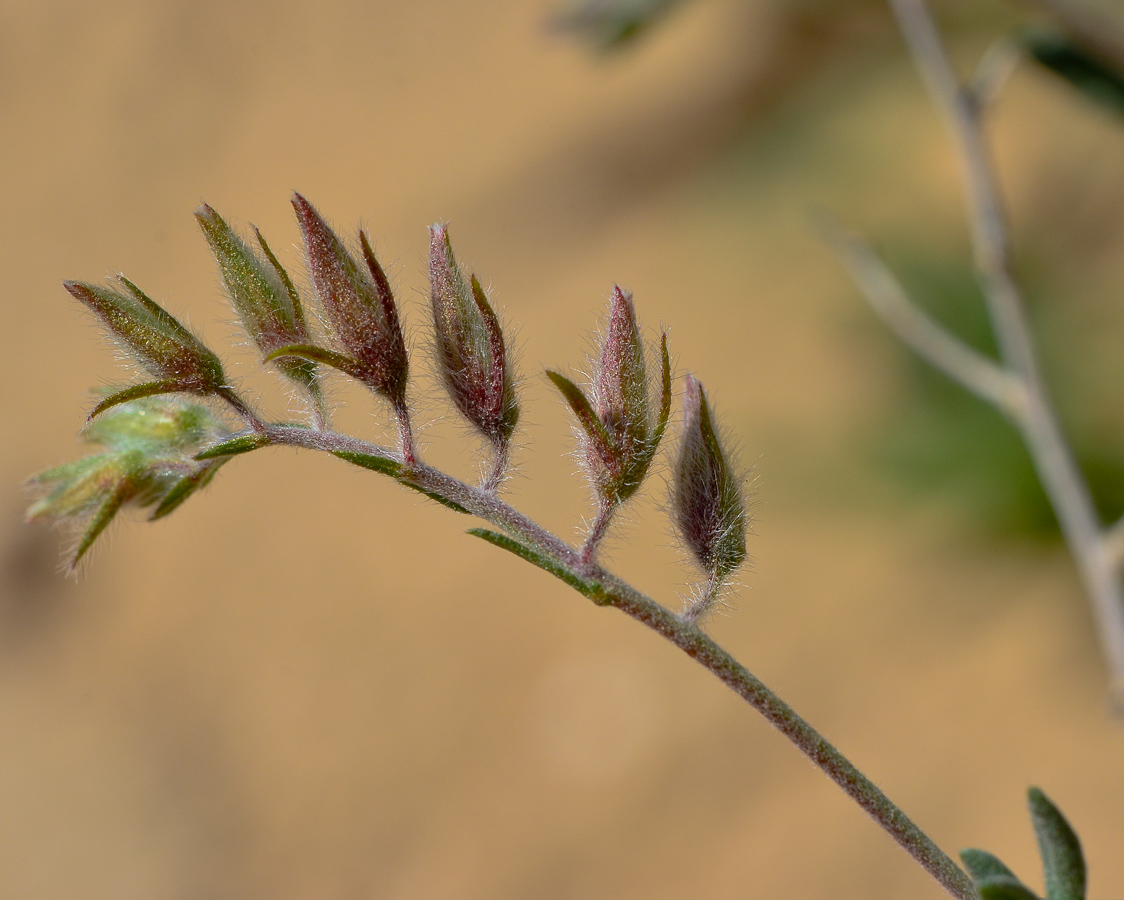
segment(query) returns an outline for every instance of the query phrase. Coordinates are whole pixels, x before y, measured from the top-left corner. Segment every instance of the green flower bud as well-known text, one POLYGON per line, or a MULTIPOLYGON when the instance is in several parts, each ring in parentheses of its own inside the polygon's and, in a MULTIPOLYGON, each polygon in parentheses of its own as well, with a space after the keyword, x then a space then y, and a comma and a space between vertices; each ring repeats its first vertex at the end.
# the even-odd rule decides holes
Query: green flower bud
MULTIPOLYGON (((246 331, 264 356, 284 346, 307 343, 309 339, 300 298, 293 283, 269 248, 260 232, 255 231, 261 254, 250 248, 209 205, 203 204, 194 214, 218 263, 228 296, 246 331)), ((278 365, 284 375, 305 389, 312 389, 315 382, 315 363, 294 357, 278 359, 278 365)))

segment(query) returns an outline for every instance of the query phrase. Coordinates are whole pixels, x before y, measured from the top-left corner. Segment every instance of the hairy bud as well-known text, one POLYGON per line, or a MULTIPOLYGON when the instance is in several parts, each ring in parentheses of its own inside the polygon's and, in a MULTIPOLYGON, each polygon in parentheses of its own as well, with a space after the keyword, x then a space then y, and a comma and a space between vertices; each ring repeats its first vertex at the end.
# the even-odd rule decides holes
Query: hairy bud
POLYGON ((706 397, 701 384, 692 376, 688 376, 684 406, 684 422, 678 458, 673 474, 672 509, 675 523, 697 563, 714 581, 720 581, 740 566, 746 557, 746 532, 748 521, 739 479, 734 473, 713 427, 706 397))
POLYGON ((518 421, 519 411, 501 327, 483 289, 474 275, 468 284, 454 256, 445 225, 431 226, 430 276, 431 280, 431 305, 435 329, 437 364, 445 387, 459 412, 498 447, 506 447, 518 421))
MULTIPOLYGON (((329 325, 345 355, 309 346, 285 347, 291 354, 331 365, 359 380, 400 407, 404 406, 408 372, 408 358, 397 309, 387 276, 375 258, 365 234, 360 232, 363 265, 358 262, 315 209, 298 193, 292 200, 305 244, 312 280, 329 325)), ((286 351, 274 351, 274 358, 286 351)))
POLYGON ((64 286, 70 294, 90 308, 112 334, 120 338, 126 348, 157 381, 136 385, 105 398, 90 414, 91 418, 117 404, 155 394, 178 392, 208 394, 216 392, 225 385, 225 377, 220 360, 178 321, 122 275, 118 280, 124 291, 78 282, 65 282, 64 286))
POLYGON ((643 482, 664 432, 670 411, 671 395, 670 363, 665 334, 661 340, 662 394, 660 410, 655 416, 650 404, 644 347, 630 294, 616 285, 611 300, 606 337, 595 365, 592 389, 592 403, 574 383, 557 372, 547 373, 572 408, 583 431, 582 458, 600 498, 611 504, 620 503, 632 496, 643 482))
MULTIPOLYGON (((300 297, 292 281, 272 252, 259 232, 254 230, 262 255, 250 248, 209 205, 203 204, 194 214, 218 263, 228 296, 246 331, 265 357, 283 346, 308 343, 308 334, 300 297)), ((315 382, 315 363, 294 357, 278 359, 278 366, 286 377, 307 389, 312 389, 315 382)))

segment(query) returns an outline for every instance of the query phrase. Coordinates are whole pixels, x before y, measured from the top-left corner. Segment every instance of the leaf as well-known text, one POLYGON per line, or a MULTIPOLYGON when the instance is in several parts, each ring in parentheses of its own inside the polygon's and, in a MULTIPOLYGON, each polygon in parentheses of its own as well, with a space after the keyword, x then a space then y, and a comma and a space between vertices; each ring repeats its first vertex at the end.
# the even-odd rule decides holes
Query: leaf
POLYGON ((598 605, 605 606, 611 604, 611 599, 602 586, 594 582, 587 581, 549 557, 530 547, 505 535, 483 528, 470 529, 467 533, 478 537, 496 546, 506 550, 540 568, 569 585, 598 605))
POLYGON ((982 900, 1038 900, 1037 896, 1028 888, 994 855, 978 849, 967 849, 960 852, 960 856, 973 881, 982 900))
POLYGON ((1072 828, 1061 813, 1039 788, 1032 787, 1028 792, 1028 802, 1044 868, 1046 892, 1046 900, 1085 900, 1086 882, 1086 868, 1079 840, 1072 828))
POLYGON ((667 335, 665 331, 661 336, 661 405, 656 430, 652 439, 652 451, 653 455, 662 437, 669 419, 672 401, 672 387, 671 368, 667 342, 667 335))
POLYGON ((397 479, 401 472, 403 466, 394 460, 374 455, 348 451, 337 450, 332 452, 333 455, 355 465, 393 477, 397 479))
POLYGON ((150 521, 161 519, 174 511, 195 492, 208 485, 219 469, 227 460, 221 459, 203 468, 199 472, 184 476, 178 480, 163 498, 149 517, 150 521))
POLYGON ((1124 77, 1110 65, 1058 33, 1034 30, 1024 35, 1022 39, 1023 44, 1030 57, 1040 65, 1066 81, 1074 88, 1091 100, 1119 114, 1124 114, 1124 77))
POLYGON ((363 381, 367 375, 367 370, 363 363, 352 357, 328 349, 306 344, 294 344, 277 348, 265 356, 265 362, 274 361, 279 359, 295 357, 322 364, 338 370, 358 380, 363 381))
POLYGON ((547 370, 546 374, 559 390, 572 409, 579 423, 590 439, 597 447, 598 453, 609 459, 619 459, 620 452, 582 390, 568 378, 555 371, 547 370))
POLYGON ((110 493, 99 507, 76 544, 68 563, 68 567, 71 572, 75 571, 78 563, 120 510, 128 497, 128 489, 123 485, 119 485, 117 489, 110 493))
POLYGON ((175 380, 165 380, 135 385, 125 388, 106 397, 99 402, 89 414, 87 418, 88 423, 105 411, 116 406, 132 401, 162 394, 191 391, 192 386, 175 380))
POLYGON ((254 434, 237 436, 207 448, 199 453, 195 454, 194 459, 200 461, 233 456, 253 451, 268 445, 272 442, 269 437, 263 434, 254 434))
POLYGON ((472 515, 471 511, 457 503, 425 488, 409 480, 409 475, 404 475, 398 478, 399 483, 406 487, 416 491, 437 502, 445 507, 462 514, 472 515))

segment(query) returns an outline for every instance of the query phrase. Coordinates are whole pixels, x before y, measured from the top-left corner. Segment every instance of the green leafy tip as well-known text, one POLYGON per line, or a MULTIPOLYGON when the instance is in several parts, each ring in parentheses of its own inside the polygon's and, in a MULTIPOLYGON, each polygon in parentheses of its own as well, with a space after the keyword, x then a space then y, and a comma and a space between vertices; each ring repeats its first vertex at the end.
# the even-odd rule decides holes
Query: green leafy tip
POLYGON ((194 455, 204 447, 223 443, 232 435, 207 407, 185 398, 162 395, 134 399, 113 407, 87 425, 82 435, 87 443, 103 446, 102 451, 35 475, 28 484, 38 496, 26 513, 30 521, 46 521, 66 528, 76 536, 65 560, 72 572, 119 512, 127 505, 155 507, 152 518, 161 518, 177 508, 189 496, 208 483, 224 460, 195 460, 194 455))

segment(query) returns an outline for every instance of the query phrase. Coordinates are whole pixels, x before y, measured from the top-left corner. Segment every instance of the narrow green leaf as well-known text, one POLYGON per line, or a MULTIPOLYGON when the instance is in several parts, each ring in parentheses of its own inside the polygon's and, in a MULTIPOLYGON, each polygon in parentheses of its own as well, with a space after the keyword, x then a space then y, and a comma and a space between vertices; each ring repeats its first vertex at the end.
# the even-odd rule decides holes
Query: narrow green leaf
POLYGON ((671 367, 667 343, 667 335, 665 331, 661 337, 661 403, 657 427, 652 440, 653 453, 661 440, 669 419, 672 401, 672 386, 671 367))
POLYGON ((306 321, 300 296, 291 278, 281 264, 267 243, 264 237, 256 227, 251 226, 259 245, 270 264, 280 279, 289 297, 294 320, 300 333, 307 333, 306 321))
POLYGON ((237 436, 209 447, 199 453, 195 454, 194 459, 200 461, 238 455, 256 450, 272 443, 266 435, 256 433, 245 435, 237 436))
POLYGON ((471 511, 457 503, 425 488, 409 480, 409 475, 404 475, 398 478, 399 483, 406 487, 416 491, 452 510, 462 514, 472 515, 471 511))
POLYGON ((967 849, 960 852, 961 859, 971 877, 982 900, 1038 900, 1037 896, 1028 888, 995 856, 985 851, 977 849, 967 849))
POLYGON ((160 502, 149 517, 150 522, 161 519, 174 511, 194 493, 208 485, 219 469, 227 460, 221 459, 202 469, 198 473, 181 477, 160 502))
POLYGON ((1031 31, 1023 36, 1023 43, 1028 53, 1037 63, 1064 80, 1089 99, 1119 114, 1124 114, 1124 77, 1110 65, 1056 32, 1031 31))
POLYGON ((312 345, 295 344, 278 348, 266 355, 265 361, 273 361, 283 358, 296 357, 310 361, 323 364, 336 369, 358 380, 363 380, 367 372, 362 363, 350 356, 312 345))
POLYGON ((596 412, 590 404, 583 391, 569 379, 557 372, 549 370, 545 373, 559 390, 572 409, 580 424, 591 440, 597 444, 599 451, 607 458, 618 458, 620 453, 596 412))
POLYGON ((134 385, 112 394, 101 400, 87 416, 87 424, 107 410, 121 404, 140 399, 157 395, 190 390, 191 386, 176 380, 164 380, 134 385))
POLYGON ((1086 882, 1086 869, 1079 840, 1072 828, 1061 813, 1039 788, 1031 787, 1028 792, 1028 802, 1044 868, 1046 892, 1046 900, 1085 900, 1086 882))
POLYGON ((99 507, 75 547, 69 561, 69 568, 71 572, 75 571, 78 563, 120 510, 128 497, 128 492, 124 485, 119 485, 116 490, 109 494, 99 507))
POLYGON ((496 546, 506 550, 540 568, 569 585, 598 605, 609 605, 611 600, 602 587, 598 584, 587 581, 549 557, 530 547, 505 535, 483 528, 470 529, 467 533, 478 537, 496 546))
POLYGON ((332 451, 333 455, 355 465, 393 477, 397 479, 401 472, 402 468, 401 464, 393 460, 383 457, 348 451, 332 451))

